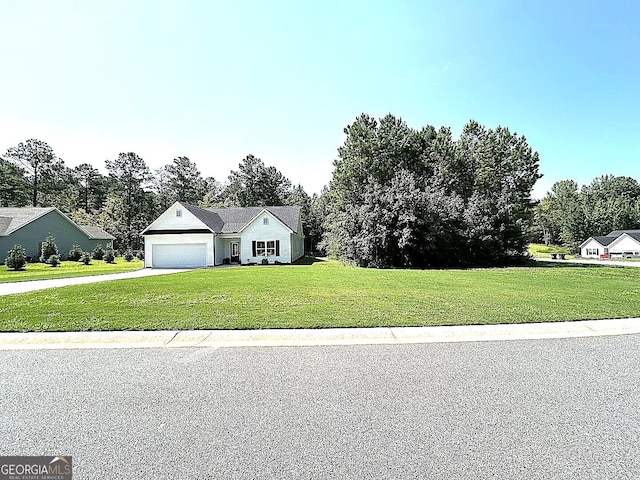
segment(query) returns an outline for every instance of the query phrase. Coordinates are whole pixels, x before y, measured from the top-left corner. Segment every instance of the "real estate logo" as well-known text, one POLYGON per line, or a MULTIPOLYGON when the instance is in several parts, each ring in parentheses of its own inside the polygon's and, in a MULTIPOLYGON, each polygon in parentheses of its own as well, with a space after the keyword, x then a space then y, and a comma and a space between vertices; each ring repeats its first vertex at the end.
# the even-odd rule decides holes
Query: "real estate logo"
POLYGON ((72 456, 0 456, 0 480, 72 480, 72 456))

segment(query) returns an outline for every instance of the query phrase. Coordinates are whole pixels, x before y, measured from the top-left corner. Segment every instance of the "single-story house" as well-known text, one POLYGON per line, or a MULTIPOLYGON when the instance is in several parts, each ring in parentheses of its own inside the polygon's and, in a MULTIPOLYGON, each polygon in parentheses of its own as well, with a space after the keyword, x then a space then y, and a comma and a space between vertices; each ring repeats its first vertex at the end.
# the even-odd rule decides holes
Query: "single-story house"
POLYGON ((35 259, 39 257, 41 244, 49 235, 54 236, 60 255, 65 258, 75 242, 85 251, 91 251, 100 243, 104 248, 111 247, 115 238, 101 228, 96 226, 78 225, 55 207, 0 207, 0 262, 4 261, 8 252, 14 245, 19 244, 24 248, 27 256, 35 259))
POLYGON ((258 263, 265 259, 270 263, 291 263, 304 255, 304 236, 302 228, 300 206, 292 206, 240 207, 236 208, 201 208, 182 202, 176 202, 142 232, 145 246, 145 266, 157 268, 194 268, 221 265, 225 263, 247 264, 258 263))
POLYGON ((640 230, 617 230, 612 232, 605 236, 600 236, 590 237, 580 245, 580 253, 582 257, 591 258, 599 258, 603 256, 615 257, 622 256, 627 257, 640 256, 640 230))

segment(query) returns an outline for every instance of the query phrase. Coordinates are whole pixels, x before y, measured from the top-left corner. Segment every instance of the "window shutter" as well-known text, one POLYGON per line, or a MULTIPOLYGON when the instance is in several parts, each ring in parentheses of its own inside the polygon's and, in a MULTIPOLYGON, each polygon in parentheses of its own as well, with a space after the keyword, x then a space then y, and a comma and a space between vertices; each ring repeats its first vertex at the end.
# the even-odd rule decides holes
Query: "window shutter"
POLYGON ((280 254, 280 241, 278 240, 276 240, 275 244, 276 252, 276 256, 279 256, 280 254))
POLYGON ((252 241, 252 247, 253 257, 256 257, 257 253, 256 252, 256 241, 252 241))

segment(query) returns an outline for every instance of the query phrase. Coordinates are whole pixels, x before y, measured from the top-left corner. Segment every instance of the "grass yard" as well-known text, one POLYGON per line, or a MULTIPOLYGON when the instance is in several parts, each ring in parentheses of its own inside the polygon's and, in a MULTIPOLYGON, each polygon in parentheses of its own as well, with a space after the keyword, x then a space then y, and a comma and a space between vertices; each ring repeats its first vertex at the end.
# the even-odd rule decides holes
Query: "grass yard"
POLYGON ((529 244, 528 250, 529 254, 535 257, 540 258, 550 258, 552 253, 562 253, 566 254, 566 259, 572 259, 576 256, 568 254, 570 253, 568 248, 555 245, 535 244, 529 244))
POLYGON ((593 319, 640 316, 640 269, 556 264, 517 268, 454 270, 379 270, 344 267, 333 261, 321 261, 311 265, 225 268, 189 271, 184 273, 75 286, 0 297, 0 331, 220 329, 304 328, 486 324, 593 319))
POLYGON ((85 265, 79 262, 63 261, 60 266, 54 267, 41 263, 31 263, 27 264, 26 269, 21 271, 8 270, 5 265, 0 265, 0 283, 61 278, 118 273, 136 270, 143 268, 143 261, 135 259, 131 262, 126 262, 123 258, 118 257, 115 264, 109 264, 99 260, 91 260, 91 265, 85 265))

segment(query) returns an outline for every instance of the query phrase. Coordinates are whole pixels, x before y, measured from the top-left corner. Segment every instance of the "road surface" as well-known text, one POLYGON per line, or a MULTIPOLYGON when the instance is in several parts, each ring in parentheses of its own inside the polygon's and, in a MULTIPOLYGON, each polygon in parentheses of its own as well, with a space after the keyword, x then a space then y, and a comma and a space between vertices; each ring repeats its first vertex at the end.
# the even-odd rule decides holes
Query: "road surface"
POLYGON ((640 334, 603 337, 434 344, 348 346, 0 351, 0 455, 73 455, 74 479, 328 478, 535 479, 640 479, 640 334))

